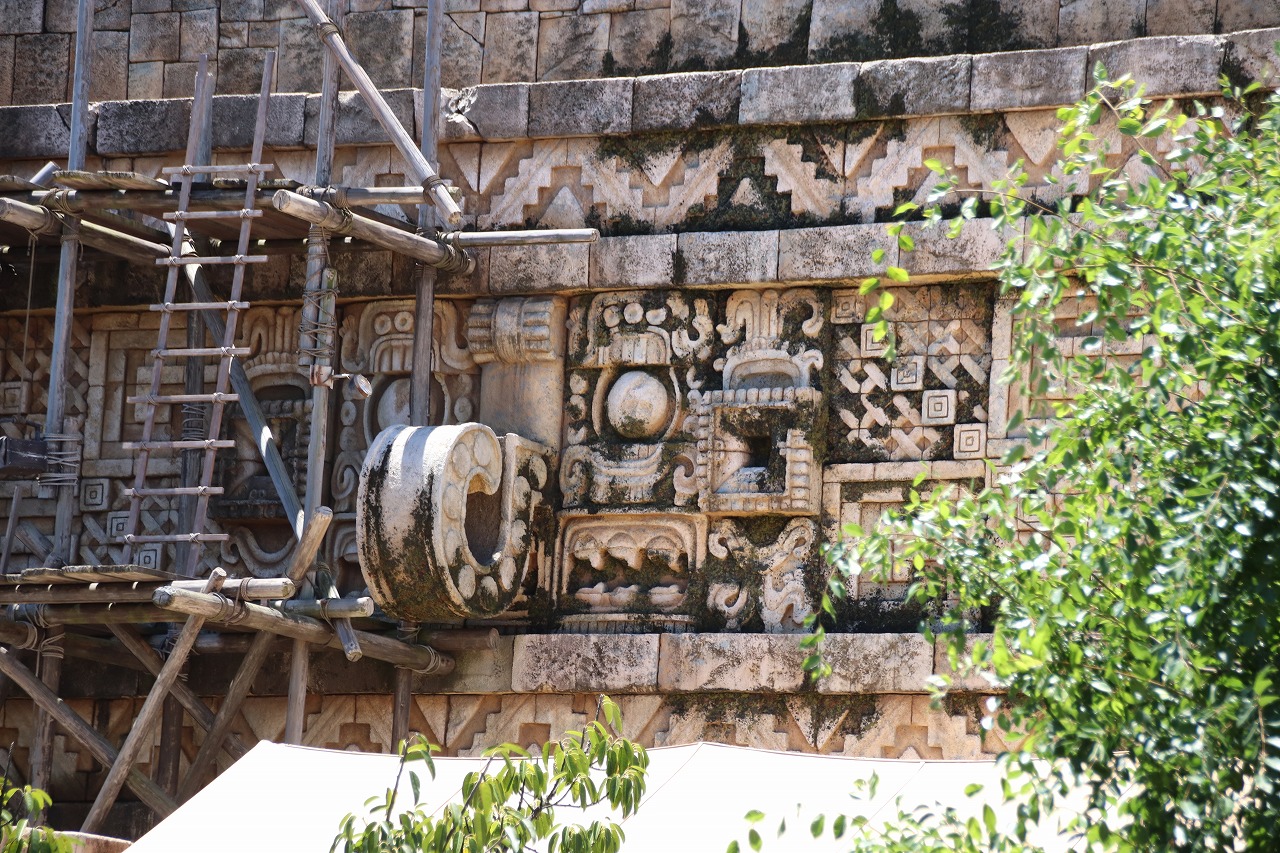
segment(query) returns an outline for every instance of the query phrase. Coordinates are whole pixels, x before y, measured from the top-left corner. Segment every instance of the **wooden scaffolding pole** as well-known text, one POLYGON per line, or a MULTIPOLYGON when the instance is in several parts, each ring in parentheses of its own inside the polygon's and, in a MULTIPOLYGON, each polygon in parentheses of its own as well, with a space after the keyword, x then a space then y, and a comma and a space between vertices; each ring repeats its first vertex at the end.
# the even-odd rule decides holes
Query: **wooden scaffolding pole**
MULTIPOLYGON (((69 735, 87 749, 97 761, 106 766, 113 766, 118 756, 107 740, 99 734, 64 703, 18 660, 14 649, 0 647, 0 671, 27 693, 39 708, 50 714, 69 735)), ((177 803, 142 773, 134 769, 126 777, 127 783, 145 804, 163 818, 176 809, 177 803)))
POLYGON ((461 225, 462 217, 461 211, 427 159, 401 124, 367 73, 351 54, 342 37, 338 26, 324 13, 317 0, 297 0, 318 32, 323 42, 339 62, 375 117, 385 130, 412 172, 414 180, 419 181, 430 194, 447 228, 456 229, 461 225))
MULTIPOLYGON (((82 825, 82 832, 93 833, 100 828, 145 745, 154 734, 153 728, 161 714, 171 686, 181 673, 204 620, 198 616, 191 616, 187 620, 139 712, 82 825)), ((226 573, 220 569, 214 569, 204 589, 205 593, 217 591, 226 579, 226 573)))
MULTIPOLYGON (((300 336, 300 363, 312 366, 312 405, 308 446, 307 479, 304 497, 304 516, 309 522, 323 499, 328 440, 330 386, 317 380, 316 365, 330 366, 331 335, 330 328, 334 324, 333 275, 326 275, 328 256, 328 234, 321 226, 313 223, 308 230, 307 257, 300 336)), ((337 57, 326 51, 323 60, 314 179, 314 186, 325 186, 331 182, 336 135, 339 77, 337 57)), ((286 743, 302 744, 305 720, 305 704, 309 675, 310 647, 304 640, 295 639, 292 647, 284 739, 286 743)), ((360 655, 360 649, 348 619, 337 623, 348 654, 360 655)), ((328 6, 336 26, 342 27, 346 3, 329 0, 328 6)), ((317 590, 317 594, 327 594, 329 590, 317 590)))

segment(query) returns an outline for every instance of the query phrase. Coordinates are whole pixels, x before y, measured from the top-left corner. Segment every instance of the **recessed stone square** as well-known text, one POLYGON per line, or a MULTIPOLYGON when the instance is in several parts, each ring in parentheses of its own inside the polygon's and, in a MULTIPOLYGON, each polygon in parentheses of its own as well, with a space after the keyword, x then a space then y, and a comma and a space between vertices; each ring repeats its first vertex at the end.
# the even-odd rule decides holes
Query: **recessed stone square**
POLYGON ((923 389, 924 373, 924 356, 901 356, 893 363, 890 379, 890 386, 892 391, 918 391, 923 389))
POLYGON ((103 478, 101 479, 86 479, 81 482, 80 491, 80 507, 82 511, 98 511, 107 509, 109 504, 110 486, 110 480, 103 478))
POLYGON ((973 459, 984 458, 986 454, 987 424, 977 423, 957 425, 954 432, 954 441, 953 454, 955 459, 973 459))
POLYGON ((956 415, 956 390, 930 390, 924 392, 921 409, 922 425, 949 425, 954 423, 956 415))

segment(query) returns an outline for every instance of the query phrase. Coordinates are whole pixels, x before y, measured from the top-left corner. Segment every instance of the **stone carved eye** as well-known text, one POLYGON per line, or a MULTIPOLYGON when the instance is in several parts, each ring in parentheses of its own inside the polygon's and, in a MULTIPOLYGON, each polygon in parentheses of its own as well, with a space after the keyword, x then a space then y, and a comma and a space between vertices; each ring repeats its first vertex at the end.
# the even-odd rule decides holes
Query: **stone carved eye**
POLYGON ((666 430, 672 416, 673 404, 670 393, 663 382, 647 372, 635 370, 623 373, 613 384, 608 393, 606 404, 606 413, 610 424, 617 433, 625 438, 636 440, 656 438, 666 430))

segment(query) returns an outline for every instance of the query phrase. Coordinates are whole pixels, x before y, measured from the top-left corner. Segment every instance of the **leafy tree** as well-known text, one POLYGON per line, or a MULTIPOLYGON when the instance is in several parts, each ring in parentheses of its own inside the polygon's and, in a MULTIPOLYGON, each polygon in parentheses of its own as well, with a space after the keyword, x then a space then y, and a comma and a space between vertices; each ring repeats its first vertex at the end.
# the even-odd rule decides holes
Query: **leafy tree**
MULTIPOLYGON (((998 267, 1002 296, 1013 304, 1012 364, 1004 379, 1029 400, 1024 443, 1007 454, 995 483, 975 492, 914 494, 905 509, 874 532, 856 530, 835 554, 826 612, 857 575, 887 576, 895 565, 911 567, 913 600, 949 604, 934 628, 947 639, 952 665, 990 671, 1008 687, 1008 702, 993 701, 985 723, 1018 733, 1022 747, 1003 757, 1005 798, 1017 803, 1017 825, 998 828, 992 814, 966 819, 946 810, 907 814, 880 831, 850 824, 852 850, 1020 850, 1030 831, 1074 790, 1087 797, 1087 810, 1073 825, 1095 849, 1179 850, 1272 849, 1280 817, 1280 708, 1276 669, 1280 662, 1280 159, 1280 96, 1237 91, 1217 106, 1195 105, 1190 116, 1143 99, 1130 81, 1108 81, 1099 68, 1097 88, 1078 105, 1060 111, 1062 172, 1097 186, 1085 197, 1047 208, 1027 198, 1025 174, 1016 169, 995 195, 966 197, 951 230, 986 211, 993 227, 1026 224, 1026 239, 1011 243, 998 267), (1098 127, 1106 121, 1137 145, 1151 176, 1137 182, 1110 163, 1098 127), (973 644, 978 615, 985 614, 992 638, 973 644)), ((822 674, 820 628, 805 667, 822 674)), ((944 180, 938 198, 956 188, 944 180)), ((942 225, 936 208, 924 216, 942 225)))
POLYGON ((488 762, 482 771, 466 774, 461 791, 463 801, 446 804, 435 817, 421 808, 421 779, 415 771, 408 770, 414 801, 412 808, 396 812, 397 788, 409 762, 422 762, 433 779, 435 770, 431 755, 437 748, 422 741, 403 744, 397 783, 382 796, 367 801, 371 816, 364 820, 346 815, 330 853, 399 853, 403 851, 431 851, 435 853, 520 853, 524 851, 575 853, 617 853, 625 839, 621 827, 609 820, 591 822, 585 826, 557 822, 557 808, 586 808, 606 803, 625 818, 635 812, 644 793, 648 756, 643 748, 611 732, 622 731, 621 715, 615 703, 603 696, 600 707, 606 722, 593 721, 580 732, 572 731, 533 754, 510 743, 487 751, 488 762))
POLYGON ((46 826, 32 826, 29 816, 41 814, 53 802, 44 791, 28 786, 17 787, 10 785, 7 773, 0 783, 0 853, 72 853, 71 840, 46 826))

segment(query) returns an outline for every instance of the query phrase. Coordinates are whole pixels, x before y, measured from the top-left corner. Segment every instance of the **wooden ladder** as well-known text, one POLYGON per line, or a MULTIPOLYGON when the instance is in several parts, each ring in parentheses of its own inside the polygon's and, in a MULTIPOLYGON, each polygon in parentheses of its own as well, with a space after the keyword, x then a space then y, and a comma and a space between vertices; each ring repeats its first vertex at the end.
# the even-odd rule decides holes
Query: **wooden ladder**
POLYGON ((239 401, 238 395, 229 391, 232 360, 250 353, 248 348, 235 346, 239 314, 251 306, 241 299, 246 265, 268 261, 267 255, 248 255, 252 220, 263 214, 254 206, 259 180, 275 166, 261 163, 273 66, 270 56, 264 67, 250 162, 238 165, 196 165, 197 151, 209 114, 211 78, 203 62, 197 79, 184 166, 163 168, 163 174, 179 176, 182 181, 177 210, 163 215, 174 224, 170 256, 155 261, 168 270, 163 301, 148 308, 160 314, 157 347, 152 351, 153 365, 150 388, 146 394, 127 398, 127 403, 146 407, 141 440, 125 444, 137 452, 133 487, 125 491, 131 502, 124 534, 124 563, 131 563, 135 546, 148 543, 188 543, 186 575, 194 576, 202 554, 202 543, 229 540, 228 534, 205 532, 210 497, 223 493, 223 487, 212 485, 217 450, 234 446, 234 441, 218 439, 226 404, 239 401), (233 265, 234 272, 228 301, 206 302, 177 300, 178 284, 183 267, 192 265, 233 265), (211 393, 160 394, 164 367, 170 359, 217 357, 218 367, 214 389, 211 393), (171 322, 175 312, 225 312, 225 329, 220 345, 177 348, 167 346, 171 322), (146 487, 146 481, 152 452, 204 451, 199 484, 194 486, 146 487), (245 178, 244 206, 237 210, 193 211, 188 208, 195 176, 215 174, 245 178), (174 498, 191 495, 197 498, 190 529, 171 533, 140 534, 142 504, 149 498, 174 498), (236 254, 228 256, 196 256, 185 225, 189 220, 238 219, 240 223, 236 254), (183 437, 176 440, 154 440, 153 435, 159 405, 208 405, 207 434, 202 438, 183 437))

